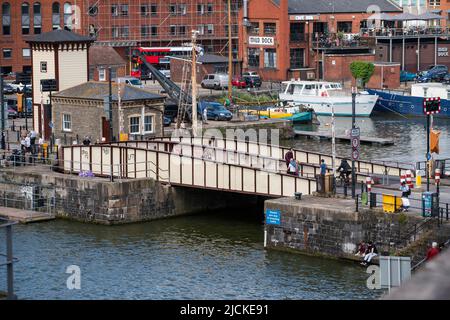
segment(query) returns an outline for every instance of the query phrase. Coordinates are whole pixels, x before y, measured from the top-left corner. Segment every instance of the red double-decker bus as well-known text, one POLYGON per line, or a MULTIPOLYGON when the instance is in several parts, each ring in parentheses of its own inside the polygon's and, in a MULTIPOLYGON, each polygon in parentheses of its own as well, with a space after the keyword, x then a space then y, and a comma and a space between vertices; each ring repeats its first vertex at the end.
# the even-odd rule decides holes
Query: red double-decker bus
MULTIPOLYGON (((150 77, 149 71, 147 67, 142 62, 140 57, 143 55, 145 56, 147 62, 153 65, 158 69, 165 73, 164 71, 170 69, 170 57, 190 57, 192 53, 192 47, 141 47, 133 49, 132 53, 131 62, 132 60, 131 76, 138 78, 143 78, 150 77)), ((201 47, 198 51, 202 51, 201 47)))

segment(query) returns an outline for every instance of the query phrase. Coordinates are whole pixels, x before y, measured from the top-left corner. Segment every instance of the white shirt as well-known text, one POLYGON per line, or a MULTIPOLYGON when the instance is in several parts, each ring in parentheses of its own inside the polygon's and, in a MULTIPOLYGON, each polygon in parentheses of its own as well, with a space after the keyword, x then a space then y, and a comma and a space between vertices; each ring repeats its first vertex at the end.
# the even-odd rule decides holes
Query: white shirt
POLYGON ((29 136, 28 135, 25 139, 25 145, 26 147, 30 147, 31 145, 31 140, 29 136))

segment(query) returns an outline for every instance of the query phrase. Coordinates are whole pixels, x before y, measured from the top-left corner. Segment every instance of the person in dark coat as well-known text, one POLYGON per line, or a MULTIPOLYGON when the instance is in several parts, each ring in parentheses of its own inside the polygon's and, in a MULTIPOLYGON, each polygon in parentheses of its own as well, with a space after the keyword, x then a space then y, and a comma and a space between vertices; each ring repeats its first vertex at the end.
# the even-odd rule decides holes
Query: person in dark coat
POLYGON ((288 152, 285 155, 285 160, 287 168, 289 168, 289 165, 291 161, 291 159, 294 159, 293 150, 291 147, 288 152))

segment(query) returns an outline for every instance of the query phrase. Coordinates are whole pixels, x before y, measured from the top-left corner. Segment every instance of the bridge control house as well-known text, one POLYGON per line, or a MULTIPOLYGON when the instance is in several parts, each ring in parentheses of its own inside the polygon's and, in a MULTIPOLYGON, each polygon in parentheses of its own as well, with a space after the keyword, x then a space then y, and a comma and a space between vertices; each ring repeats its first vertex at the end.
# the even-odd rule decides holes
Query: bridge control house
MULTIPOLYGON (((54 123, 53 132, 56 139, 60 139, 62 144, 70 144, 77 139, 80 144, 85 136, 89 136, 92 143, 105 141, 110 142, 109 109, 109 84, 100 82, 87 82, 82 84, 59 92, 52 97, 52 118, 54 123)), ((165 97, 160 95, 150 93, 141 89, 124 84, 120 84, 120 112, 119 108, 119 86, 113 83, 112 92, 113 109, 112 116, 113 135, 118 142, 121 127, 124 134, 128 135, 128 140, 134 140, 163 135, 163 117, 165 97)))

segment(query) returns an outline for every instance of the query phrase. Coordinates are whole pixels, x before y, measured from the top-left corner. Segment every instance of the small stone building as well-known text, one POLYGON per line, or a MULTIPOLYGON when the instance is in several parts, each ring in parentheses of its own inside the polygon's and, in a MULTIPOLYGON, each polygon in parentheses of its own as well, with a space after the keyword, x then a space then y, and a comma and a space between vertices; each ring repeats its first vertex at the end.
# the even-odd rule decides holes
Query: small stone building
MULTIPOLYGON (((53 106, 52 117, 54 124, 53 133, 56 139, 60 139, 62 144, 70 144, 76 139, 80 144, 85 136, 90 136, 92 142, 110 141, 109 114, 109 84, 100 82, 87 82, 80 85, 64 90, 51 97, 53 106)), ((160 95, 150 93, 144 90, 127 85, 120 85, 120 106, 121 112, 119 112, 118 85, 113 83, 112 90, 113 112, 112 116, 113 130, 113 141, 119 141, 120 126, 123 125, 123 133, 128 134, 129 140, 143 139, 154 136, 163 136, 163 117, 165 97, 160 95)))
POLYGON ((111 78, 124 77, 127 75, 126 69, 127 63, 117 52, 113 47, 101 46, 94 46, 96 45, 90 47, 89 54, 89 80, 94 81, 100 81, 104 82, 109 80, 110 75, 109 74, 108 68, 111 67, 111 78))

